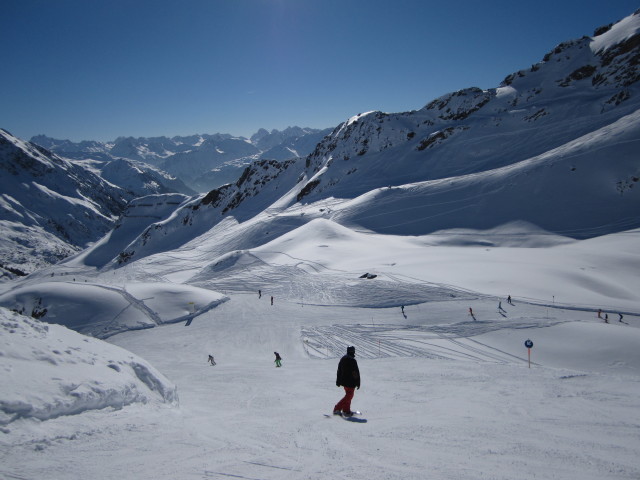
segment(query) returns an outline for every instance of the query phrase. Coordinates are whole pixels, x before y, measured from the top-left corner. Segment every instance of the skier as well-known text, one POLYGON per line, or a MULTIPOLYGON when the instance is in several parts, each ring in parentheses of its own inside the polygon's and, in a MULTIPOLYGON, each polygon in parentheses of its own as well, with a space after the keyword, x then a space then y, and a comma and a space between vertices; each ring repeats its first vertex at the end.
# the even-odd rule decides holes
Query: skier
POLYGON ((212 366, 216 365, 214 358, 212 355, 209 355, 208 358, 208 364, 209 362, 212 366))
POLYGON ((274 352, 275 356, 275 361, 276 367, 281 367, 281 363, 282 359, 278 352, 274 352))
POLYGON ((622 322, 623 316, 621 313, 618 313, 619 317, 619 322, 622 322))
POLYGON ((599 308, 597 315, 598 318, 602 318, 601 316, 602 312, 601 308, 600 310, 599 308))
POLYGON ((258 290, 259 300, 261 297, 261 290, 258 290))
POLYGON ((608 318, 608 314, 605 314, 605 323, 609 323, 608 318))
POLYGON ((356 388, 360 389, 360 374, 357 362, 355 358, 355 347, 350 345, 347 349, 347 354, 342 357, 338 366, 336 384, 337 387, 343 387, 345 391, 344 397, 334 406, 333 415, 342 415, 346 417, 350 417, 354 414, 351 410, 351 401, 354 395, 356 388))
POLYGON ((270 301, 271 299, 271 305, 273 305, 274 299, 274 298, 272 295, 270 301))
POLYGON ((512 302, 510 294, 507 299, 507 303, 511 305, 513 305, 512 302))

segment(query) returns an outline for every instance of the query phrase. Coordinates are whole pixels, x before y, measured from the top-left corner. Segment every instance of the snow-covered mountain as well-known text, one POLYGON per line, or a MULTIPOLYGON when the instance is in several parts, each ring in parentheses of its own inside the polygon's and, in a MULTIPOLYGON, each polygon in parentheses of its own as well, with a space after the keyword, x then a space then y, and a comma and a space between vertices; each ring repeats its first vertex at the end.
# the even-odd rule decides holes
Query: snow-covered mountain
POLYGON ((35 144, 17 139, 4 130, 0 130, 0 168, 5 172, 0 180, 1 199, 0 217, 2 236, 1 257, 2 273, 1 278, 5 279, 29 273, 38 268, 57 262, 100 238, 115 225, 115 221, 123 213, 127 202, 134 198, 155 194, 178 192, 195 194, 181 182, 149 164, 127 160, 113 160, 104 155, 98 159, 74 160, 61 157, 35 144))
POLYGON ((230 164, 240 164, 235 169, 238 174, 244 166, 258 157, 260 150, 244 138, 240 137, 233 137, 229 135, 218 134, 209 136, 196 146, 198 147, 181 153, 177 153, 165 158, 160 165, 165 171, 182 179, 188 184, 197 186, 199 191, 207 191, 211 189, 206 185, 202 185, 202 175, 222 166, 230 164))
POLYGON ((236 180, 244 168, 254 160, 262 158, 266 159, 285 160, 308 155, 323 137, 331 131, 297 127, 289 127, 282 131, 275 129, 270 132, 262 128, 249 139, 225 134, 197 134, 189 136, 163 137, 121 137, 112 142, 85 141, 76 143, 68 140, 58 140, 42 135, 34 136, 30 141, 66 158, 103 160, 126 159, 158 166, 164 171, 179 178, 191 188, 197 191, 204 192, 236 180))
MULTIPOLYGON (((250 227, 279 236, 315 218, 327 218, 344 225, 385 234, 422 235, 449 229, 487 230, 522 220, 552 233, 575 238, 587 238, 640 226, 639 166, 637 152, 640 145, 640 85, 638 74, 640 12, 593 36, 563 43, 530 68, 508 76, 500 87, 485 91, 474 88, 448 94, 415 111, 393 114, 374 112, 356 115, 334 129, 306 158, 282 162, 254 161, 237 181, 185 202, 172 216, 145 230, 124 250, 113 257, 113 261, 132 260, 199 236, 218 224, 226 226, 231 219, 242 224, 262 211, 272 212, 270 218, 250 227)), ((254 247, 244 229, 232 243, 228 234, 225 244, 237 249, 254 247)))
MULTIPOLYGON (((640 91, 637 71, 639 14, 635 13, 617 24, 596 30, 596 35, 562 43, 531 68, 508 75, 500 86, 487 90, 471 88, 442 96, 419 110, 393 114, 370 112, 354 116, 324 136, 309 156, 285 161, 255 160, 237 180, 183 202, 178 209, 153 227, 146 226, 128 241, 126 248, 113 253, 113 262, 131 261, 150 253, 183 244, 230 217, 241 223, 266 210, 280 214, 259 228, 279 235, 319 217, 381 233, 422 235, 448 229, 489 229, 514 222, 524 221, 551 232, 575 238, 586 238, 638 226, 640 167, 636 156, 640 134, 640 91), (280 222, 280 215, 289 218, 303 207, 306 214, 295 221, 280 222)), ((249 140, 226 135, 160 138, 143 145, 133 139, 116 142, 121 154, 126 144, 140 155, 164 155, 164 169, 184 172, 196 164, 200 172, 214 156, 222 163, 236 162, 225 175, 231 181, 234 170, 272 145, 284 146, 283 139, 307 139, 320 132, 294 128, 282 132, 261 130, 249 140), (170 145, 180 145, 185 151, 168 155, 170 145)), ((242 248, 255 247, 240 237, 234 242, 242 248)), ((94 141, 84 146, 99 151, 94 141)), ((59 148, 73 149, 66 141, 59 148)))
POLYGON ((0 130, 0 169, 3 173, 0 177, 0 212, 2 275, 25 274, 45 265, 59 261, 99 238, 111 229, 130 198, 124 190, 109 183, 93 172, 31 143, 23 142, 4 130, 0 130))
POLYGON ((99 168, 100 176, 106 180, 122 188, 131 194, 133 198, 152 194, 173 193, 195 194, 195 192, 184 184, 180 179, 172 176, 159 168, 155 167, 144 162, 122 159, 115 159, 101 164, 99 168))
MULTIPOLYGON (((540 176, 534 188, 527 192, 527 178, 513 182, 522 198, 517 207, 538 204, 548 182, 557 182, 556 205, 564 203, 561 197, 574 188, 588 190, 593 194, 623 195, 638 179, 638 165, 633 153, 637 147, 637 113, 640 103, 637 65, 639 53, 636 14, 595 37, 587 37, 559 45, 538 64, 508 76, 498 88, 485 91, 472 88, 449 94, 433 101, 420 110, 399 114, 372 112, 354 117, 340 126, 307 159, 306 182, 298 199, 307 202, 331 196, 352 198, 370 191, 380 195, 382 187, 421 183, 416 188, 435 189, 434 180, 451 179, 479 183, 507 173, 500 168, 510 166, 509 172, 532 168, 534 163, 556 166, 556 172, 540 176), (598 158, 609 175, 600 175, 589 165, 591 156, 598 158), (600 178, 591 184, 583 183, 591 173, 600 178)), ((455 223, 453 219, 434 226, 429 212, 424 212, 425 221, 418 221, 414 233, 425 232, 455 223)), ((487 202, 509 183, 482 189, 482 202, 487 202)), ((486 222, 496 214, 494 208, 484 208, 486 222)), ((604 208, 618 209, 614 205, 603 202, 604 208)), ((469 207, 481 202, 465 202, 469 207)), ((440 184, 439 190, 452 190, 440 184)), ((461 185, 454 185, 453 190, 460 191, 461 185)), ((422 205, 437 203, 437 198, 422 205)))

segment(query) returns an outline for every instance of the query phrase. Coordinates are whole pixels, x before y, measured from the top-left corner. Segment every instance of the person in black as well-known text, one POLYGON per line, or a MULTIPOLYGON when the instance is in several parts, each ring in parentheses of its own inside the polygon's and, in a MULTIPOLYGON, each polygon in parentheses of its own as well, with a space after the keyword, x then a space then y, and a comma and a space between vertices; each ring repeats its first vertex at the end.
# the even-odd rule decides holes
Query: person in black
POLYGON ((335 406, 333 412, 336 415, 341 415, 349 417, 353 415, 351 408, 351 404, 356 388, 360 389, 360 374, 357 362, 355 358, 355 347, 350 345, 347 349, 347 354, 341 358, 338 366, 337 373, 336 386, 342 386, 345 391, 345 395, 335 406))
POLYGON ((276 367, 281 367, 281 363, 282 359, 279 353, 278 352, 274 352, 275 356, 275 361, 276 367))

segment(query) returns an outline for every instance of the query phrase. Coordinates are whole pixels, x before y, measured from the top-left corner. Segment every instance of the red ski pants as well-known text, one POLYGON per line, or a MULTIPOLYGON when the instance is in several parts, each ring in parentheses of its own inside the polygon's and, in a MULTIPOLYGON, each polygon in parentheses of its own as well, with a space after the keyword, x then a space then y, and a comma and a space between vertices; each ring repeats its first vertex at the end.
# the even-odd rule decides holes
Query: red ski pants
POLYGON ((345 396, 334 406, 334 411, 338 411, 349 412, 351 411, 351 401, 353 398, 355 392, 355 388, 343 386, 345 392, 345 396))

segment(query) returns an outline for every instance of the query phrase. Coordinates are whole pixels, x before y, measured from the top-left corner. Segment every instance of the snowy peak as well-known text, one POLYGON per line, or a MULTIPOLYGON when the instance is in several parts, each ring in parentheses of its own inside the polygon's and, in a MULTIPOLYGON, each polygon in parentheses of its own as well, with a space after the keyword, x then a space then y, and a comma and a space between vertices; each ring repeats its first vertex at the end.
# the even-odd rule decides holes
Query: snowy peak
POLYGON ((559 86, 564 88, 579 85, 575 82, 585 81, 583 87, 588 86, 595 90, 616 89, 620 91, 637 83, 640 77, 637 66, 640 61, 640 11, 615 24, 597 29, 593 37, 584 36, 580 39, 563 42, 545 56, 541 62, 532 66, 529 71, 522 70, 507 77, 501 86, 528 83, 520 80, 533 74, 536 82, 542 86, 541 77, 545 76, 559 86))
POLYGON ((640 32, 640 8, 635 13, 616 23, 597 29, 594 33, 594 37, 591 46, 594 53, 601 53, 613 49, 620 51, 630 51, 638 47, 638 35, 640 32))
POLYGON ((287 127, 285 130, 281 131, 274 129, 270 132, 265 129, 261 129, 255 134, 251 136, 251 143, 257 147, 260 151, 266 151, 280 145, 307 135, 319 133, 320 130, 301 127, 287 127))
POLYGON ((48 173, 53 169, 61 168, 66 170, 70 168, 70 163, 39 146, 30 142, 25 142, 12 135, 4 129, 0 129, 0 154, 2 161, 0 167, 14 174, 24 171, 34 176, 40 177, 48 173))
MULTIPOLYGON (((601 71, 595 74, 593 79, 594 85, 609 83, 623 87, 629 87, 640 80, 640 75, 638 67, 640 63, 640 9, 635 14, 623 20, 607 31, 594 38, 591 44, 591 49, 601 60, 601 71)), ((626 99, 629 93, 625 91, 615 99, 618 103, 626 99)))

